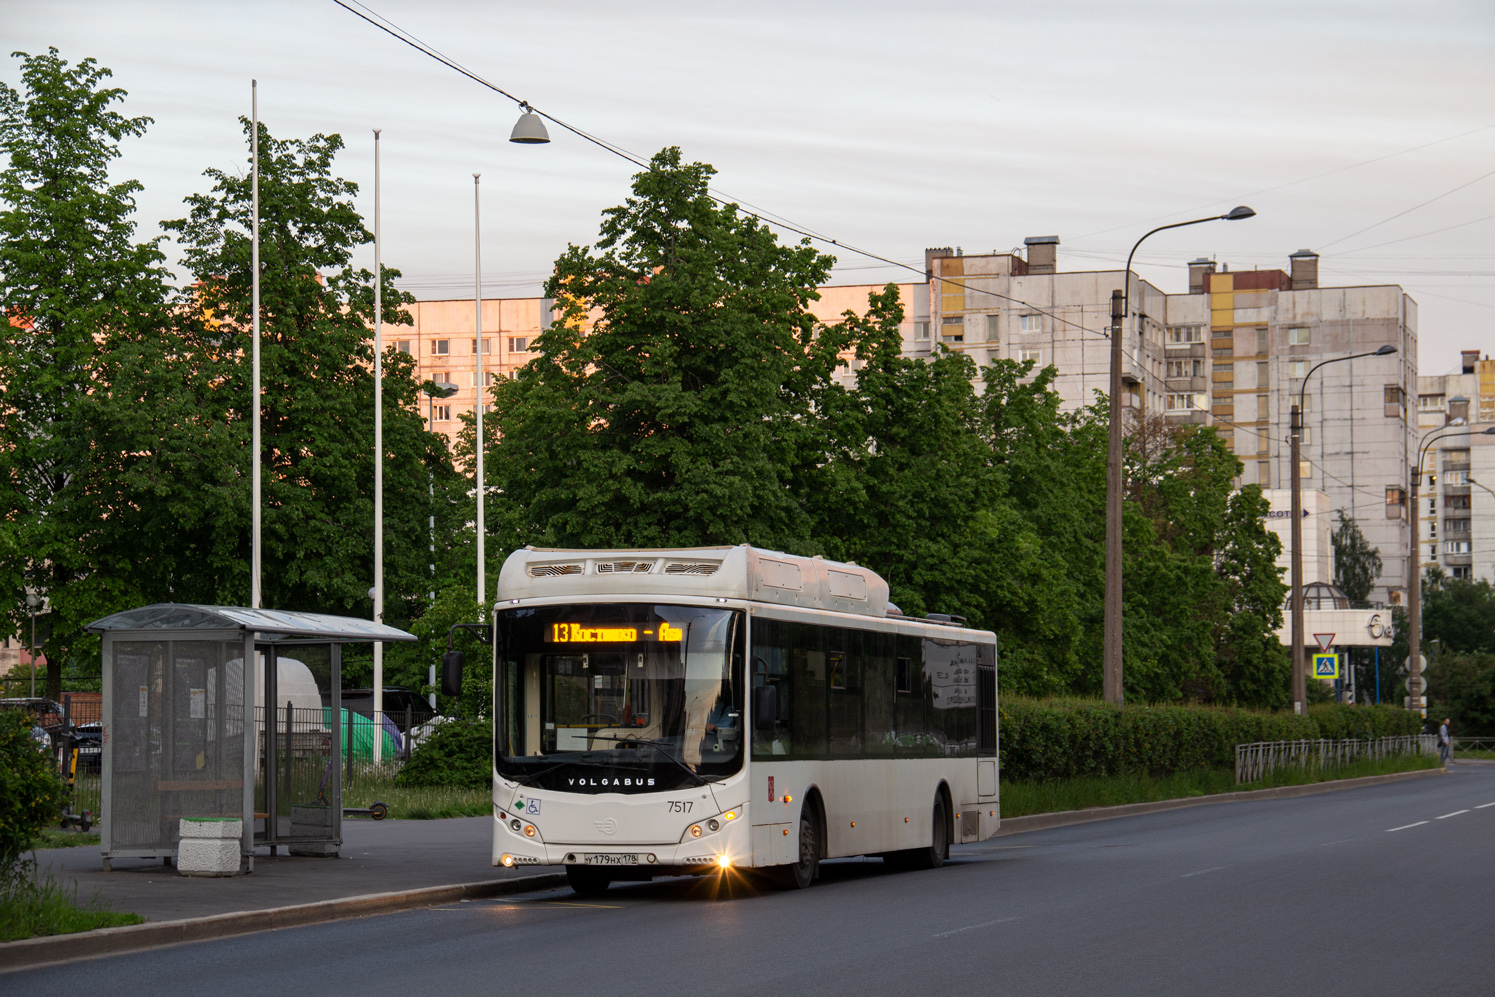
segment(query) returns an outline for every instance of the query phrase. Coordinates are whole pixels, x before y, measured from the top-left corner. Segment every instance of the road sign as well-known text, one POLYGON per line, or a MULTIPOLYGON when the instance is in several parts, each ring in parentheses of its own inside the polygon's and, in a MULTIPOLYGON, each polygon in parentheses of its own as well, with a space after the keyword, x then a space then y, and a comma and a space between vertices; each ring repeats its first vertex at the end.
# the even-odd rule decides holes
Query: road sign
POLYGON ((1334 639, 1336 635, 1333 633, 1315 633, 1313 636, 1317 642, 1322 652, 1328 652, 1333 645, 1334 639))
POLYGON ((1312 671, 1312 676, 1317 679, 1335 679, 1339 677, 1338 663, 1339 659, 1337 654, 1327 653, 1313 654, 1312 671))

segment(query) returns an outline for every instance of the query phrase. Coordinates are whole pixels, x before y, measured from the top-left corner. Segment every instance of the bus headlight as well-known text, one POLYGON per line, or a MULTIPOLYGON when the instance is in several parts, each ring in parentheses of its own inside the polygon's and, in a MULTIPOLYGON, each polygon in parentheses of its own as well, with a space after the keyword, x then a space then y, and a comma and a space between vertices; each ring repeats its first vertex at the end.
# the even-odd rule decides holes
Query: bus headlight
POLYGON ((698 824, 691 826, 689 830, 690 835, 695 838, 699 838, 702 833, 702 827, 698 824))
POLYGON ((722 854, 718 856, 716 863, 719 868, 724 871, 731 866, 731 858, 726 854, 722 854))

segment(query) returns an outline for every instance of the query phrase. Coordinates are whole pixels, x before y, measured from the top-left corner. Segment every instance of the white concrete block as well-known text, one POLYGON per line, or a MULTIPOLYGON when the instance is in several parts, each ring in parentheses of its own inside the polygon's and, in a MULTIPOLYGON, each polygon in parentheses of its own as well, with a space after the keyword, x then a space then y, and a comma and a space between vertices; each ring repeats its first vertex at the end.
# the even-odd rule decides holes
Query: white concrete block
POLYGON ((195 838, 184 838, 179 842, 177 860, 178 873, 185 876, 232 876, 238 874, 240 867, 240 843, 236 840, 195 838))
POLYGON ((181 818, 179 826, 179 839, 209 839, 238 841, 242 839, 243 819, 195 818, 181 818))

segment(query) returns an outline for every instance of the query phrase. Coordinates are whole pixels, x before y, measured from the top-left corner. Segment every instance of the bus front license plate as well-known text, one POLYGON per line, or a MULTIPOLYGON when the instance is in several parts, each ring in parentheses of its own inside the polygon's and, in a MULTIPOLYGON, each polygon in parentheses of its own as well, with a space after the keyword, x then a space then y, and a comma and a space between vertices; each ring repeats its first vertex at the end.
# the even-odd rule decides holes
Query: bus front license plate
POLYGON ((640 863, 637 854, 585 854, 585 864, 592 865, 636 865, 640 863))

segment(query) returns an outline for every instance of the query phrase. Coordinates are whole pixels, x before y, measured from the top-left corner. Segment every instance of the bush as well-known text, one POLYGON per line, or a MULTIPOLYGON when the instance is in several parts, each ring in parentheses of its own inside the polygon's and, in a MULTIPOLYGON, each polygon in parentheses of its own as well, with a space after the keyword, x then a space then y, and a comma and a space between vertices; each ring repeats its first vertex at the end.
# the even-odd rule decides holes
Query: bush
POLYGON ((31 849, 41 829, 57 820, 62 812, 65 792, 50 755, 39 750, 31 735, 32 724, 29 714, 17 711, 0 712, 0 882, 13 882, 20 874, 20 857, 31 849))
POLYGON ((1129 706, 1124 709, 1096 700, 1009 698, 1000 703, 1000 749, 1003 780, 1033 781, 1126 775, 1157 776, 1197 768, 1233 768, 1236 744, 1261 741, 1382 736, 1420 733, 1422 719, 1415 713, 1389 706, 1361 707, 1327 704, 1310 707, 1308 716, 1200 706, 1129 706))
POLYGON ((404 786, 454 786, 476 788, 491 787, 493 738, 491 720, 474 721, 453 719, 440 724, 429 736, 422 741, 396 778, 396 784, 404 786))

